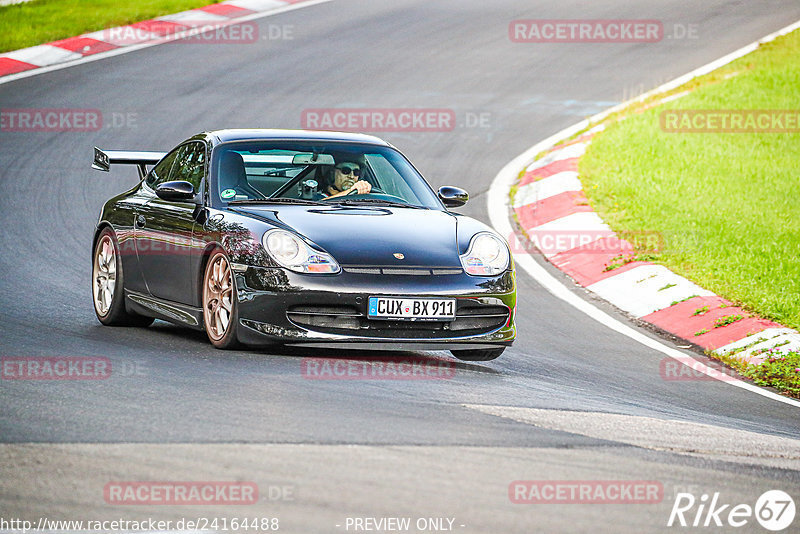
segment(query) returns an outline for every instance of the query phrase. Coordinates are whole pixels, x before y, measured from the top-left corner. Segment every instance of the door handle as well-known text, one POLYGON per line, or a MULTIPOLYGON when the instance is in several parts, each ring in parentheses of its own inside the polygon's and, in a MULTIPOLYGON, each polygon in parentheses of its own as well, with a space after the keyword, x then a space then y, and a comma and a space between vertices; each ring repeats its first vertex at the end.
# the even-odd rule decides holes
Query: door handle
POLYGON ((141 214, 137 214, 137 215, 135 219, 135 223, 137 227, 142 228, 146 225, 146 218, 141 214))

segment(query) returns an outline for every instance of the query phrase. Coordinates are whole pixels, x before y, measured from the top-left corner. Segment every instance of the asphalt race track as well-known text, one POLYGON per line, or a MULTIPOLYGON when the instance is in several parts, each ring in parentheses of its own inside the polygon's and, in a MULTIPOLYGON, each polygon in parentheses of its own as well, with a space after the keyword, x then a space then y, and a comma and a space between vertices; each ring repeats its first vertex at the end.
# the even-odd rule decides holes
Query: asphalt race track
MULTIPOLYGON (((302 110, 325 108, 442 108, 454 111, 458 125, 450 132, 376 133, 402 150, 434 186, 456 184, 472 194, 462 212, 487 222, 486 192, 497 171, 532 144, 584 118, 700 66, 800 19, 800 3, 793 0, 600 2, 509 0, 336 0, 257 20, 262 39, 253 44, 165 44, 0 85, 0 108, 84 108, 102 111, 105 128, 94 132, 0 132, 0 353, 4 356, 97 356, 109 358, 119 372, 103 381, 0 381, 0 514, 3 518, 88 520, 114 518, 279 517, 281 532, 353 532, 352 518, 451 518, 458 532, 664 532, 677 493, 719 494, 720 503, 753 505, 765 490, 778 489, 800 498, 800 413, 796 408, 718 381, 666 381, 659 371, 663 355, 614 332, 551 295, 519 270, 518 340, 500 359, 484 364, 458 363, 452 378, 438 380, 309 380, 300 373, 304 357, 385 361, 386 353, 298 349, 226 352, 215 350, 201 334, 158 321, 148 329, 102 327, 94 316, 90 290, 92 233, 102 201, 136 183, 135 170, 90 171, 91 148, 166 150, 198 131, 231 127, 300 128, 302 110), (509 41, 508 25, 514 19, 655 19, 663 22, 666 37, 658 43, 517 44, 509 41), (260 489, 259 503, 248 506, 108 505, 102 490, 109 481, 179 481, 254 481, 260 489), (658 481, 664 497, 652 504, 514 504, 508 486, 515 480, 588 480, 658 481), (677 38, 676 27, 696 29, 696 39, 677 38), (592 412, 591 417, 570 417, 569 411, 592 412)), ((447 353, 407 353, 407 357, 451 360, 447 353)), ((734 531, 763 531, 752 516, 746 525, 734 531)), ((608 314, 627 319, 597 302, 608 314)))

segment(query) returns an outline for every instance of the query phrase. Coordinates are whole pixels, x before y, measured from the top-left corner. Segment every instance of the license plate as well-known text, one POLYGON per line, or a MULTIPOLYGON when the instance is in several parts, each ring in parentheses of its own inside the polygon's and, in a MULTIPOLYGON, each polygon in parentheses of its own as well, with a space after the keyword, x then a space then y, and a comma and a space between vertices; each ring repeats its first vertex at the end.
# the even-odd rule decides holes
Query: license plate
POLYGON ((428 320, 455 320, 455 299, 408 298, 402 297, 369 297, 368 318, 373 319, 428 320))

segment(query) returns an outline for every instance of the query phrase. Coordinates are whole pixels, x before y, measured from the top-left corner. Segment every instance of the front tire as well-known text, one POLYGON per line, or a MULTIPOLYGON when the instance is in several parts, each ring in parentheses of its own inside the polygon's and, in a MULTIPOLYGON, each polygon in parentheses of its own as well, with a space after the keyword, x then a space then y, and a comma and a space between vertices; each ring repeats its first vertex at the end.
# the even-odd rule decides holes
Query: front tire
POLYGON ((238 320, 238 301, 232 271, 227 257, 223 251, 217 250, 211 256, 207 262, 203 282, 203 313, 205 330, 210 341, 217 349, 231 349, 240 346, 236 333, 238 320))
POLYGON ((92 290, 95 311, 98 319, 102 324, 109 326, 147 326, 153 322, 153 318, 140 315, 129 312, 125 309, 124 294, 124 281, 119 248, 114 232, 109 228, 105 228, 98 237, 93 255, 92 290))
POLYGON ((500 347, 502 348, 478 350, 451 350, 450 352, 458 359, 464 361, 490 361, 499 357, 504 351, 506 347, 500 347))

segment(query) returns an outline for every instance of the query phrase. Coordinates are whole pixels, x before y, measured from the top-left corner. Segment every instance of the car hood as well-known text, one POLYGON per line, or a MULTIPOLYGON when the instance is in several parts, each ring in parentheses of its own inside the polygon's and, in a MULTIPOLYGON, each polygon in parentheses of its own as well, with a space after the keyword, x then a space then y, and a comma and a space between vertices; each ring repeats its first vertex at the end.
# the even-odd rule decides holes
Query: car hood
POLYGON ((442 267, 460 267, 457 239, 457 218, 446 211, 376 206, 363 207, 343 206, 322 207, 318 206, 237 207, 237 211, 282 224, 311 240, 333 256, 341 265, 359 265, 404 267, 419 266, 442 267), (402 259, 398 258, 394 254, 402 255, 402 259))

